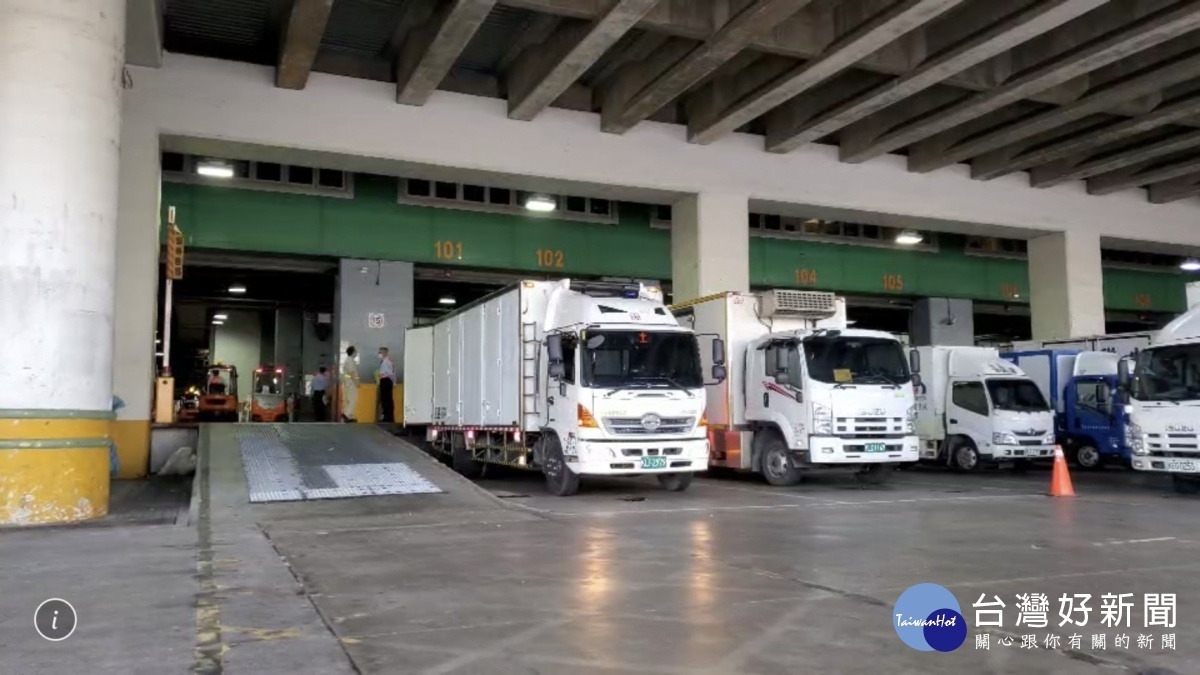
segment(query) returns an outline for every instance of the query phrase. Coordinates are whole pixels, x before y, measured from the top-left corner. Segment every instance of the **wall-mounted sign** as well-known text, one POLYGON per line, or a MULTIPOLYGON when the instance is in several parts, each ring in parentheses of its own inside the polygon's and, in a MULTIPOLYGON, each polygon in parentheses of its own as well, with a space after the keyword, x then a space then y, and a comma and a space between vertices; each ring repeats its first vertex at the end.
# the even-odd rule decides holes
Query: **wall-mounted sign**
POLYGON ((368 313, 367 322, 368 328, 377 329, 383 328, 385 325, 385 315, 382 313, 368 313))

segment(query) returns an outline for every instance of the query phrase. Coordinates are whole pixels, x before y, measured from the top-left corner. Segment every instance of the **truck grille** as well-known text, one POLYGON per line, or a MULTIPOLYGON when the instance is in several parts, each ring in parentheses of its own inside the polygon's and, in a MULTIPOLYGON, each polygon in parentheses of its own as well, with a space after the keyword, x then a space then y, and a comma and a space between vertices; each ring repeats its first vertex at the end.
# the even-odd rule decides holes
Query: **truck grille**
POLYGON ((901 417, 860 417, 856 418, 840 417, 835 419, 835 431, 837 436, 844 438, 885 438, 898 436, 903 436, 905 432, 905 419, 901 417))
POLYGON ((692 417, 661 417, 656 428, 647 428, 641 417, 606 417, 604 421, 605 427, 608 432, 615 435, 639 435, 676 434, 690 432, 696 420, 692 417))
POLYGON ((1195 452, 1200 450, 1200 436, 1193 434, 1179 434, 1175 433, 1161 434, 1150 433, 1146 435, 1146 447, 1155 455, 1169 451, 1178 450, 1195 452))

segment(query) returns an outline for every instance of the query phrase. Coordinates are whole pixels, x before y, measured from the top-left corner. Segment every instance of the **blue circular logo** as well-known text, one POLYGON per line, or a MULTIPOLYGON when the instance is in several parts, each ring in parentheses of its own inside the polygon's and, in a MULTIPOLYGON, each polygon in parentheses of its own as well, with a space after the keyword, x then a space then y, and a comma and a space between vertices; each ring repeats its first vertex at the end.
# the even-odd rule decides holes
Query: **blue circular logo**
POLYGON ((909 587, 895 603, 892 620, 897 634, 906 645, 921 651, 951 652, 961 646, 966 639, 968 629, 958 601, 950 591, 938 584, 924 583, 909 587))

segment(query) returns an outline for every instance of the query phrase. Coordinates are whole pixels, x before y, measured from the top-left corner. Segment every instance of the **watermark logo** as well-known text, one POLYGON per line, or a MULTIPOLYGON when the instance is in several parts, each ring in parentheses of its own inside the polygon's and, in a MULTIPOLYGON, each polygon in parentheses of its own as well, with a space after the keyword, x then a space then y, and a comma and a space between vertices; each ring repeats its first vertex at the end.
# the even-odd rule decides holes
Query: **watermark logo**
POLYGON ((892 619, 897 634, 904 643, 917 650, 928 651, 951 652, 960 647, 966 640, 968 629, 959 604, 953 594, 942 586, 931 583, 923 583, 911 587, 904 592, 895 603, 892 619))

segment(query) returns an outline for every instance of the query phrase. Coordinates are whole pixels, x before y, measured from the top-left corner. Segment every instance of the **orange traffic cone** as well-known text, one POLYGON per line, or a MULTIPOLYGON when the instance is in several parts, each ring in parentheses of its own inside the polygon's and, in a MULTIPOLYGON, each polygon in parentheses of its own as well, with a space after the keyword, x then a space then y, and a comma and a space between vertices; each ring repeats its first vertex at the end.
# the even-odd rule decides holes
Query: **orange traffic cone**
POLYGON ((1055 445, 1055 451, 1051 485, 1048 495, 1054 497, 1074 497, 1075 494, 1064 454, 1061 445, 1055 445))

